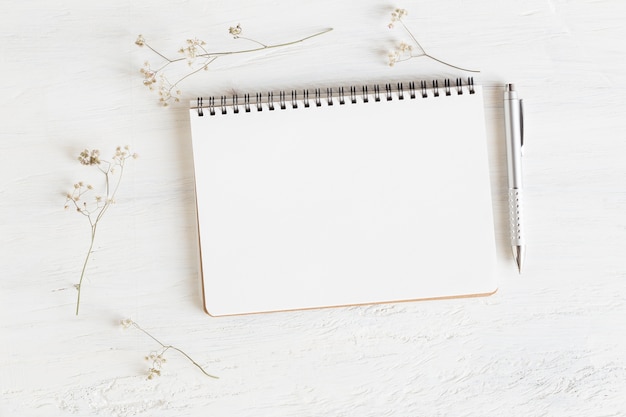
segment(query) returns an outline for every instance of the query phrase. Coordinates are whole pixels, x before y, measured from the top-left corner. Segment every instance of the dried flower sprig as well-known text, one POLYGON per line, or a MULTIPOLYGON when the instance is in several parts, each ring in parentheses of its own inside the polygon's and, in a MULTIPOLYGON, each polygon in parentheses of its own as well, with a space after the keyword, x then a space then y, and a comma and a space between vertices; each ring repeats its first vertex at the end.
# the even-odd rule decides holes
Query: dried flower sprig
POLYGON ((172 59, 153 48, 141 34, 134 43, 139 46, 148 48, 164 61, 160 66, 153 68, 147 60, 140 70, 143 77, 143 84, 151 90, 157 90, 160 103, 166 106, 172 101, 176 102, 180 101, 181 92, 178 87, 180 83, 191 76, 200 72, 208 70, 209 66, 219 58, 227 55, 244 54, 252 53, 264 50, 284 47, 296 44, 324 34, 334 30, 329 28, 305 37, 292 41, 275 44, 266 44, 254 39, 242 36, 243 30, 240 24, 229 28, 228 32, 235 39, 245 40, 259 45, 253 48, 229 51, 212 51, 207 48, 207 42, 198 38, 192 39, 187 39, 186 44, 177 51, 182 57, 172 59), (179 76, 175 81, 171 82, 165 74, 165 70, 171 65, 186 62, 190 69, 183 76, 179 76))
POLYGON ((126 318, 120 322, 123 328, 134 327, 149 337, 160 345, 161 347, 159 351, 154 351, 145 357, 146 360, 150 362, 150 366, 148 370, 148 379, 152 379, 161 375, 161 373, 163 366, 167 361, 164 355, 169 349, 174 350, 180 353, 199 369, 205 375, 212 378, 219 379, 219 377, 210 374, 205 371, 205 369, 194 360, 186 353, 182 350, 172 345, 168 345, 163 343, 151 334, 130 318, 126 318))
POLYGON ((394 66, 396 63, 409 60, 415 58, 425 57, 450 67, 464 71, 471 72, 481 72, 478 70, 466 69, 446 62, 435 57, 427 53, 423 46, 419 42, 406 25, 403 20, 404 17, 408 15, 408 11, 405 9, 396 8, 391 14, 391 20, 388 26, 392 30, 397 22, 406 31, 414 44, 414 46, 405 42, 399 43, 394 50, 389 53, 388 57, 390 66, 394 66))
POLYGON ((85 185, 82 181, 74 184, 72 191, 66 194, 65 210, 72 206, 82 215, 88 220, 90 227, 90 244, 82 268, 79 281, 75 286, 78 292, 76 306, 76 316, 79 312, 82 287, 87 265, 93 250, 97 229, 100 221, 111 205, 115 203, 115 196, 119 187, 126 162, 129 158, 136 159, 138 155, 130 151, 129 145, 124 147, 117 147, 115 152, 110 161, 101 159, 99 150, 95 149, 91 150, 86 149, 81 152, 78 159, 83 166, 95 166, 104 176, 104 192, 88 198, 88 194, 94 194, 94 188, 91 184, 85 185))

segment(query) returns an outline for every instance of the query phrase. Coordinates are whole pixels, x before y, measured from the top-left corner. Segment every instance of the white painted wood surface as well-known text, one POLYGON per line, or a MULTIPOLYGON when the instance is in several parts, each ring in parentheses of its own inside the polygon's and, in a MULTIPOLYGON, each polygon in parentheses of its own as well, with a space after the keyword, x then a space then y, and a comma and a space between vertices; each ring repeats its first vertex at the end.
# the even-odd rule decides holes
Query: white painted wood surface
MULTIPOLYGON (((614 416, 626 414, 626 162, 626 25, 626 5, 621 1, 411 1, 395 4, 380 0, 352 1, 118 1, 100 2, 35 0, 28 2, 3 2, 0 24, 0 156, 0 254, 0 416, 479 416, 614 416), (155 56, 133 44, 139 32, 171 56, 186 38, 201 37, 218 49, 239 48, 246 41, 230 39, 227 27, 240 23, 249 37, 272 43, 289 41, 332 26, 333 32, 288 48, 223 58, 181 86, 184 101, 197 95, 344 84, 468 76, 421 58, 388 67, 386 55, 397 41, 409 39, 399 30, 386 28, 394 6, 410 10, 406 22, 430 54, 462 66, 481 69, 475 80, 485 86, 500 291, 488 298, 360 307, 214 319, 203 313, 197 267, 188 112, 184 105, 162 108, 141 82, 140 66, 155 56), (105 155, 127 143, 142 156, 128 165, 115 206, 104 216, 87 273, 80 316, 74 317, 76 289, 90 228, 81 215, 63 210, 64 194, 90 171, 74 159, 84 147, 101 149, 105 155), (518 277, 507 246, 506 188, 501 85, 514 81, 526 103, 525 171, 528 254, 524 274, 518 277), (209 379, 182 357, 170 352, 161 377, 146 381, 147 363, 142 359, 159 345, 135 329, 122 330, 118 321, 129 316, 158 338, 181 348, 220 379, 209 379)), ((410 134, 399 119, 388 134, 410 134)))

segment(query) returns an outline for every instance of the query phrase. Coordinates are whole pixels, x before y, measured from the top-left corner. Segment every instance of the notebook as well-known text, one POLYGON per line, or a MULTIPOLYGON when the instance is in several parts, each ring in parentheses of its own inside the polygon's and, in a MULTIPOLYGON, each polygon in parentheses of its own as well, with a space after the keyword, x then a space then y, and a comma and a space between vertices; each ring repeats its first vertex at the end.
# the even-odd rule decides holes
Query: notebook
POLYGON ((494 272, 495 248, 482 90, 471 78, 304 90, 293 90, 202 98, 192 101, 190 109, 203 296, 207 314, 219 316, 493 294, 497 288, 494 272))

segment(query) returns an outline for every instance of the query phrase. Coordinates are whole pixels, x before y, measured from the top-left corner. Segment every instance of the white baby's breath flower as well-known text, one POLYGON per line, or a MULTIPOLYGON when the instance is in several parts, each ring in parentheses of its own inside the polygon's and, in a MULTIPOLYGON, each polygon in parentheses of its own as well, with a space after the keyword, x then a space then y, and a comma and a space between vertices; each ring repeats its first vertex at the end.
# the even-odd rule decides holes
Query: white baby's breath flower
MULTIPOLYGON (((85 149, 79 155, 78 159, 82 165, 96 165, 100 164, 100 151, 96 149, 91 150, 85 149)), ((82 183, 79 184, 82 186, 82 183)))
POLYGON ((236 38, 242 33, 242 29, 240 24, 236 24, 238 25, 235 27, 230 27, 229 30, 229 34, 236 38))
POLYGON ((394 27, 394 23, 401 20, 401 19, 407 15, 408 15, 408 11, 405 9, 396 8, 391 14, 391 22, 387 25, 390 29, 394 27))
POLYGON ((180 102, 181 93, 177 86, 190 76, 199 72, 208 70, 210 65, 217 59, 227 55, 245 53, 251 53, 265 49, 283 47, 299 43, 311 38, 330 32, 332 28, 323 30, 311 35, 293 41, 270 45, 248 37, 241 37, 242 31, 241 23, 228 28, 229 34, 235 38, 244 39, 257 45, 243 51, 239 50, 231 51, 209 51, 205 46, 206 42, 197 38, 187 39, 184 45, 178 49, 178 53, 182 54, 184 58, 171 59, 153 48, 142 35, 138 35, 135 44, 139 46, 145 46, 157 55, 159 62, 166 61, 154 70, 146 63, 141 70, 143 84, 151 90, 156 90, 159 96, 159 102, 165 106, 172 102, 180 102), (174 65, 186 62, 189 67, 187 73, 180 76, 171 77, 169 82, 164 76, 174 65))
POLYGON ((400 43, 396 49, 388 54, 388 62, 389 66, 393 66, 399 62, 422 57, 430 59, 455 69, 472 72, 480 72, 476 70, 467 69, 453 65, 437 58, 427 53, 423 46, 422 46, 404 23, 403 18, 407 16, 409 12, 405 9, 397 8, 391 12, 391 19, 387 26, 391 29, 394 28, 396 22, 400 22, 400 25, 410 36, 414 45, 408 44, 404 42, 400 43))
POLYGON ((394 50, 393 52, 390 52, 388 56, 388 60, 389 66, 394 66, 398 61, 399 56, 397 54, 394 50))
POLYGON ((406 43, 405 42, 401 42, 398 47, 398 50, 401 52, 411 52, 413 48, 413 46, 406 43))
POLYGON ((120 322, 124 328, 132 326, 137 330, 143 333, 155 342, 159 344, 162 347, 157 351, 152 351, 143 358, 150 363, 149 365, 147 379, 153 379, 158 376, 160 376, 164 365, 167 361, 164 353, 175 351, 179 353, 187 359, 201 371, 206 377, 218 378, 206 372, 203 367, 194 360, 186 353, 182 350, 172 345, 166 344, 163 343, 149 332, 141 327, 139 324, 129 319, 125 319, 120 322))
POLYGON ((152 89, 152 85, 156 83, 157 82, 156 78, 157 72, 151 69, 149 62, 145 62, 143 67, 140 69, 140 73, 143 74, 143 84, 149 88, 150 89, 152 89))
MULTIPOLYGON (((66 193, 65 209, 73 206, 77 212, 88 219, 91 239, 89 249, 86 254, 80 276, 79 283, 74 286, 78 291, 76 306, 76 315, 78 315, 82 290, 82 284, 86 271, 86 267, 93 251, 95 237, 98 224, 106 210, 115 202, 115 195, 120 183, 123 170, 126 160, 135 156, 131 152, 129 146, 117 148, 112 160, 100 160, 100 150, 84 149, 77 158, 82 165, 91 166, 97 166, 99 172, 104 175, 106 187, 104 195, 96 194, 94 185, 80 181, 73 184, 73 190, 66 193), (120 174, 113 180, 113 174, 115 167, 119 169, 120 174)), ((123 325, 133 321, 123 321, 123 325)))
POLYGON ((388 57, 390 66, 394 66, 398 62, 411 58, 413 49, 413 46, 405 42, 401 42, 394 50, 389 53, 388 57))
POLYGON ((151 380, 152 379, 157 376, 160 376, 161 374, 161 370, 153 367, 149 368, 147 379, 151 380))
POLYGON ((197 38, 192 39, 186 39, 186 46, 179 49, 179 53, 180 53, 186 56, 189 64, 191 65, 196 58, 200 53, 205 52, 204 48, 203 48, 206 42, 197 38))
POLYGON ((145 39, 140 33, 137 38, 135 42, 135 44, 141 47, 145 45, 145 39))

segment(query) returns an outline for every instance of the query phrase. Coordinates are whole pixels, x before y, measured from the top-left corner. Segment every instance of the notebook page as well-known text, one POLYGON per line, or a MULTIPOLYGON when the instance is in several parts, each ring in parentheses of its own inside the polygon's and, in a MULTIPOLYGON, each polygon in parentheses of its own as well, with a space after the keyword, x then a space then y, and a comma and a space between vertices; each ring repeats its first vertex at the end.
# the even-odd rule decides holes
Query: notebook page
POLYGON ((375 101, 282 109, 199 116, 196 110, 190 110, 192 130, 203 281, 206 310, 211 316, 493 293, 497 289, 494 277, 495 246, 481 88, 476 86, 476 93, 389 101, 375 101))

